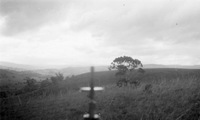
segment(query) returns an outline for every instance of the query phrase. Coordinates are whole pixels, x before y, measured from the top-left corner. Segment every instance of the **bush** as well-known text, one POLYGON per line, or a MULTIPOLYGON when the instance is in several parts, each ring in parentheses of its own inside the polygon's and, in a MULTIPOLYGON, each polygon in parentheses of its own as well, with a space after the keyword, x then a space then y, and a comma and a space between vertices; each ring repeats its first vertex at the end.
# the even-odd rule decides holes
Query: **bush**
POLYGON ((37 81, 36 80, 32 78, 27 77, 25 78, 26 82, 26 86, 22 89, 24 89, 24 91, 29 92, 37 89, 39 87, 36 85, 37 81))
POLYGON ((64 80, 64 78, 63 74, 59 73, 56 73, 56 76, 52 76, 51 79, 52 83, 55 84, 55 85, 64 80))
POLYGON ((40 85, 41 88, 47 87, 53 84, 51 82, 48 78, 44 80, 43 80, 40 85))

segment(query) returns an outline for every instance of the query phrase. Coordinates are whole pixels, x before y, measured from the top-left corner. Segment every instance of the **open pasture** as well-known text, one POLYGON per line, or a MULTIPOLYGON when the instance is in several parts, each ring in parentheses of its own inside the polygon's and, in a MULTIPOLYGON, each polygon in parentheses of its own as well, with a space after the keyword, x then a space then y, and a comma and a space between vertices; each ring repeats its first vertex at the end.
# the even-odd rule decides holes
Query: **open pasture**
MULTIPOLYGON (((137 88, 130 86, 120 88, 116 86, 116 82, 115 71, 95 72, 95 83, 97 86, 101 86, 105 87, 105 91, 96 94, 97 108, 96 112, 100 114, 102 120, 198 120, 200 117, 200 70, 194 69, 147 69, 141 81, 141 85, 137 88), (152 87, 146 88, 148 85, 152 87)), ((33 93, 22 95, 18 97, 9 98, 1 99, 1 107, 0 111, 2 120, 14 119, 25 120, 40 120, 82 120, 82 115, 88 111, 88 101, 87 94, 79 92, 79 88, 83 86, 88 86, 88 82, 90 78, 90 73, 78 75, 73 77, 68 80, 63 81, 57 86, 58 92, 46 95, 33 93)))

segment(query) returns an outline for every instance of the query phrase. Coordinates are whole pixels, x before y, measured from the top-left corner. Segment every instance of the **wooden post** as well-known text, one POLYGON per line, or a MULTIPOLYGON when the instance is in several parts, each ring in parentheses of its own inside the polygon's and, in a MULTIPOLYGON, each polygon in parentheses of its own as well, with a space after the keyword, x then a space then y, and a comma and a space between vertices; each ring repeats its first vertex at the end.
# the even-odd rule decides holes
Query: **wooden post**
POLYGON ((94 100, 95 92, 96 91, 101 91, 105 89, 101 87, 94 87, 94 67, 91 67, 91 76, 90 83, 90 87, 83 87, 82 86, 81 91, 85 92, 89 92, 89 96, 90 100, 88 114, 84 114, 83 118, 85 119, 83 120, 99 120, 100 118, 98 114, 95 114, 96 105, 96 101, 94 100))
POLYGON ((96 106, 96 102, 94 100, 94 94, 95 96, 94 89, 94 79, 93 81, 94 77, 94 67, 91 67, 91 73, 90 86, 90 90, 91 88, 89 95, 89 96, 91 100, 89 104, 89 113, 90 117, 89 115, 90 118, 94 118, 94 114, 96 106))

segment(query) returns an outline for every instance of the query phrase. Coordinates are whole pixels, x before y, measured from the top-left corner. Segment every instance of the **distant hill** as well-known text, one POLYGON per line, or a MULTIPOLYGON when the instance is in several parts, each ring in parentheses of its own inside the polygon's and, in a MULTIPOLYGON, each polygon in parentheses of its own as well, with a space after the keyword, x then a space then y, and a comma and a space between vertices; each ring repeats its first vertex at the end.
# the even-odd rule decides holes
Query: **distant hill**
MULTIPOLYGON (((65 75, 63 76, 68 76, 77 75, 89 72, 90 70, 90 66, 85 66, 87 67, 68 67, 60 69, 42 69, 30 70, 33 72, 45 75, 52 76, 59 72, 63 74, 65 75)), ((151 64, 145 64, 144 67, 144 69, 159 68, 177 68, 192 69, 200 69, 200 65, 193 66, 189 66, 173 65, 167 65, 151 64)), ((108 66, 95 66, 95 71, 108 71, 108 66)))
MULTIPOLYGON (((6 69, 18 71, 25 71, 29 72, 36 73, 44 75, 52 76, 59 72, 64 74, 64 76, 69 76, 81 74, 86 73, 90 71, 90 66, 74 67, 66 67, 65 65, 61 66, 62 65, 56 66, 49 66, 47 67, 26 65, 22 64, 18 64, 7 62, 0 62, 0 69, 6 69)), ((176 68, 193 69, 200 69, 200 65, 186 66, 188 65, 171 65, 153 64, 144 64, 144 68, 146 69, 153 68, 176 68)), ((108 71, 108 66, 110 65, 104 66, 95 66, 95 71, 108 71)))
POLYGON ((37 67, 29 65, 22 64, 18 64, 9 62, 0 62, 0 69, 7 69, 21 71, 27 70, 31 70, 38 69, 37 67))
MULTIPOLYGON (((187 69, 163 68, 152 68, 154 69, 148 68, 150 69, 145 69, 145 72, 143 77, 142 78, 141 82, 146 83, 159 81, 166 80, 170 80, 179 78, 180 79, 195 79, 200 77, 200 69, 187 69)), ((98 71, 100 72, 95 71, 94 78, 96 87, 97 86, 104 86, 111 85, 115 84, 118 79, 115 75, 116 71, 98 71)), ((69 87, 73 87, 71 86, 77 87, 77 89, 83 86, 87 86, 89 85, 90 77, 91 76, 90 73, 86 73, 78 75, 77 75, 70 79, 69 80, 66 85, 69 87)))
MULTIPOLYGON (((42 67, 37 66, 33 66, 29 65, 19 64, 7 62, 0 62, 0 69, 6 69, 18 71, 27 71, 41 74, 46 75, 50 75, 48 76, 56 75, 54 74, 59 72, 62 73, 66 76, 76 75, 89 72, 90 70, 90 66, 76 67, 66 67, 64 64, 63 67, 59 66, 51 66, 53 67, 49 66, 48 67, 40 66, 42 67)), ((98 71, 106 71, 108 70, 108 66, 95 66, 95 70, 98 71)))
MULTIPOLYGON (((76 75, 89 72, 90 71, 90 67, 88 66, 86 67, 72 67, 61 69, 60 72, 66 75, 76 75)), ((108 67, 106 66, 95 66, 95 71, 108 71, 108 67)))
POLYGON ((200 65, 169 65, 155 64, 144 64, 144 66, 142 67, 147 68, 178 68, 191 69, 200 69, 200 65))
POLYGON ((24 79, 24 78, 28 77, 33 78, 37 80, 44 79, 47 77, 43 75, 41 75, 41 74, 28 71, 18 71, 6 69, 0 69, 0 86, 11 84, 19 83, 20 81, 20 83, 25 82, 24 79))
MULTIPOLYGON (((70 67, 59 69, 44 69, 30 70, 32 71, 40 74, 52 76, 59 72, 63 74, 65 76, 69 76, 81 74, 86 73, 90 71, 90 66, 85 66, 87 67, 70 67)), ((95 71, 108 71, 108 67, 106 66, 95 66, 95 71)))

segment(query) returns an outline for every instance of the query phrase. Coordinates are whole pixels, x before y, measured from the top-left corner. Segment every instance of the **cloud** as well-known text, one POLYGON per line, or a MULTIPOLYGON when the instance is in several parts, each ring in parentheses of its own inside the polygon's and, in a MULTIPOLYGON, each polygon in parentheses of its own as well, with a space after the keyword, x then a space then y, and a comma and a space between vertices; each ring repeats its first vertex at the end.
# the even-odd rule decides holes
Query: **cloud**
POLYGON ((144 63, 161 63, 170 64, 174 63, 187 64, 200 64, 199 52, 200 36, 199 32, 200 30, 200 15, 199 17, 200 7, 199 8, 200 1, 196 0, 191 1, 189 0, 123 0, 105 0, 97 1, 89 0, 83 1, 75 0, 66 2, 53 0, 45 0, 41 1, 37 0, 21 0, 17 2, 13 0, 1 0, 0 13, 0 27, 2 27, 3 33, 7 38, 0 36, 4 41, 1 46, 4 53, 1 52, 5 59, 14 59, 18 58, 18 61, 24 61, 29 59, 30 64, 32 59, 36 62, 43 64, 49 62, 49 64, 62 63, 66 62, 70 64, 85 63, 109 64, 114 58, 124 55, 133 56, 131 57, 141 59, 144 63), (10 40, 9 42, 5 42, 5 40, 10 40))
POLYGON ((184 42, 190 40, 195 41, 199 39, 199 37, 200 23, 197 21, 200 21, 200 16, 198 15, 200 11, 200 7, 197 6, 200 2, 196 0, 192 1, 185 0, 181 1, 179 0, 171 1, 167 0, 161 1, 156 0, 140 1, 132 1, 129 0, 121 2, 110 2, 110 5, 106 2, 97 3, 92 6, 97 9, 90 9, 82 14, 80 14, 78 22, 73 26, 74 30, 80 31, 81 30, 88 30, 95 35, 103 35, 107 37, 106 42, 107 45, 109 40, 110 45, 121 45, 125 44, 126 45, 130 43, 134 44, 138 42, 141 43, 140 41, 144 41, 148 38, 161 41, 169 41, 174 43, 179 42, 184 42))
POLYGON ((5 25, 3 30, 3 34, 9 36, 15 35, 22 32, 26 31, 30 31, 38 28, 46 24, 53 22, 57 22, 64 19, 63 17, 67 12, 70 2, 66 1, 65 2, 60 0, 56 1, 56 0, 52 1, 54 0, 20 0, 0 0, 0 16, 3 16, 5 19, 5 25))
MULTIPOLYGON (((104 57, 106 53, 108 56, 114 54, 115 51, 119 55, 126 54, 137 57, 142 57, 155 58, 154 61, 159 60, 159 57, 168 58, 174 56, 173 60, 182 61, 186 60, 187 56, 191 58, 190 60, 198 59, 200 49, 198 48, 200 36, 199 32, 200 30, 200 17, 199 15, 200 11, 200 7, 198 7, 200 1, 196 0, 192 1, 188 0, 176 0, 172 1, 166 0, 158 1, 160 0, 147 0, 137 1, 125 0, 127 1, 107 2, 103 2, 97 3, 92 5, 94 9, 90 8, 90 4, 86 4, 89 9, 83 12, 78 13, 79 20, 74 23, 71 26, 74 31, 89 31, 93 35, 94 39, 101 39, 104 44, 104 57), (110 48, 114 50, 112 52, 108 52, 110 48), (175 55, 177 57, 175 60, 175 55)), ((191 64, 195 64, 196 60, 190 63, 191 64)))

